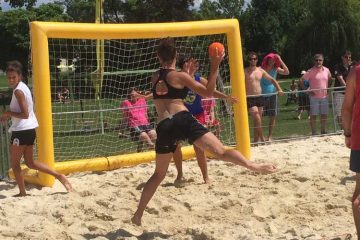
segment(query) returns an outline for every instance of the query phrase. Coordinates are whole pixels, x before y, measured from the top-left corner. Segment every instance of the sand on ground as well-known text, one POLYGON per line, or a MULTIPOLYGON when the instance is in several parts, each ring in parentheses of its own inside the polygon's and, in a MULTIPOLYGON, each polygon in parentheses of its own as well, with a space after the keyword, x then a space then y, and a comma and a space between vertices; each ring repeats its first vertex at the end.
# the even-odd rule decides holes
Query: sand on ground
POLYGON ((19 192, 14 182, 0 182, 0 239, 132 239, 212 240, 265 239, 333 239, 337 236, 343 237, 348 233, 356 239, 356 233, 352 218, 351 197, 355 186, 354 175, 348 168, 349 150, 344 145, 343 136, 328 136, 271 144, 252 148, 252 160, 259 162, 274 162, 280 169, 277 173, 269 175, 261 175, 222 161, 210 160, 208 165, 211 184, 204 184, 196 161, 187 161, 183 163, 184 173, 187 180, 185 187, 177 188, 173 183, 177 173, 172 163, 167 175, 150 202, 143 216, 143 225, 139 227, 132 224, 130 218, 135 210, 144 184, 153 172, 155 164, 151 163, 107 172, 89 173, 78 173, 68 176, 75 190, 71 193, 66 193, 62 185, 57 181, 53 188, 38 189, 33 186, 26 187, 30 196, 19 198, 11 197, 19 192))

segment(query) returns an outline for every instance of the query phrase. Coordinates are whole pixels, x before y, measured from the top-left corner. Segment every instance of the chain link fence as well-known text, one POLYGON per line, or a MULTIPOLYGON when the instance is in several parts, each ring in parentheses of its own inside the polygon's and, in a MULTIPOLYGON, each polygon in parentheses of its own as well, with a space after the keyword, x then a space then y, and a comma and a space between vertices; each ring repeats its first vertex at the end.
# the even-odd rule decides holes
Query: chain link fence
MULTIPOLYGON (((272 141, 281 141, 295 139, 307 138, 311 136, 310 121, 308 118, 308 114, 305 110, 302 115, 299 111, 299 103, 300 95, 303 94, 307 95, 307 91, 289 91, 284 88, 285 96, 277 97, 277 109, 278 114, 276 117, 276 122, 273 131, 272 141)), ((326 127, 326 133, 317 135, 328 135, 339 134, 342 132, 340 123, 336 113, 336 94, 343 93, 339 91, 334 91, 336 88, 328 88, 328 113, 326 127)), ((7 178, 8 176, 8 171, 10 167, 9 156, 9 141, 10 135, 8 132, 10 122, 5 123, 0 123, 1 132, 0 133, 0 179, 7 178)), ((269 116, 263 116, 262 127, 265 136, 268 136, 269 126, 269 116)), ((250 133, 252 140, 254 128, 252 118, 249 113, 250 133)), ((65 150, 63 145, 61 145, 60 152, 68 153, 71 150, 65 150)), ((72 151, 78 151, 78 147, 73 145, 71 147, 72 151)), ((319 128, 319 119, 317 119, 317 128, 319 128)), ((120 139, 113 140, 120 143, 121 139, 120 139)), ((216 110, 217 114, 222 110, 216 110)), ((61 159, 57 156, 56 156, 57 160, 61 159)), ((5 112, 6 106, 3 106, 5 112)), ((36 148, 35 150, 35 159, 36 157, 36 148)), ((225 119, 222 119, 224 124, 225 119)), ((95 149, 99 147, 96 145, 95 149)))

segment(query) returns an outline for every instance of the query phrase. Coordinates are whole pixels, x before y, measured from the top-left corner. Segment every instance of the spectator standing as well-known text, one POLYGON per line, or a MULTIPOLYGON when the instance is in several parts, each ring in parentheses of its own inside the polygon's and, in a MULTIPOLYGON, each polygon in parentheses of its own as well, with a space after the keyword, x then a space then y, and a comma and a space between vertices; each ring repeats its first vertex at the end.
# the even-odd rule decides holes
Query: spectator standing
POLYGON ((331 74, 328 68, 323 65, 324 58, 322 54, 319 53, 314 55, 314 66, 307 71, 302 77, 302 81, 307 80, 309 81, 309 88, 310 106, 310 123, 312 135, 316 135, 316 119, 317 115, 321 115, 320 116, 321 135, 326 133, 326 128, 328 109, 328 101, 327 96, 328 94, 327 89, 331 80, 331 74))
POLYGON ((295 83, 295 79, 293 79, 292 82, 289 87, 291 87, 288 89, 290 89, 288 94, 287 95, 287 100, 285 105, 287 106, 288 105, 292 103, 292 102, 297 103, 298 99, 297 95, 298 87, 296 81, 295 83))
POLYGON ((244 69, 245 75, 245 79, 247 99, 247 107, 249 112, 253 119, 254 131, 254 143, 257 143, 258 141, 265 142, 265 139, 263 135, 262 126, 262 117, 264 102, 264 97, 260 94, 262 94, 262 90, 260 82, 261 82, 262 77, 274 84, 276 89, 280 95, 284 95, 283 91, 277 81, 272 77, 263 69, 257 66, 258 58, 256 52, 250 52, 248 55, 249 66, 244 69))
MULTIPOLYGON (((276 92, 277 92, 276 88, 273 83, 269 81, 263 77, 261 80, 261 84, 262 94, 264 94, 264 103, 263 116, 269 116, 269 120, 268 135, 267 140, 271 142, 272 138, 273 131, 275 124, 275 120, 277 113, 277 109, 278 101, 276 92)), ((261 66, 270 76, 276 80, 277 74, 284 75, 289 75, 289 71, 288 68, 279 55, 274 53, 268 53, 264 58, 262 62, 261 66)))
POLYGON ((349 72, 352 66, 351 57, 351 52, 349 51, 345 51, 343 55, 341 57, 341 63, 336 64, 334 67, 334 73, 335 79, 334 88, 335 86, 334 93, 335 115, 336 115, 339 126, 340 124, 340 129, 342 129, 341 111, 344 99, 345 90, 346 84, 346 79, 349 72))
POLYGON ((69 98, 70 92, 68 88, 66 87, 64 87, 62 93, 63 104, 64 103, 69 103, 70 98, 69 100, 69 98))
MULTIPOLYGON (((308 118, 310 119, 310 102, 308 93, 304 91, 307 90, 309 88, 309 84, 308 80, 302 80, 300 77, 298 84, 297 83, 298 89, 298 115, 297 117, 300 121, 301 117, 301 114, 305 111, 307 111, 308 118)), ((301 72, 301 76, 302 76, 307 72, 304 70, 302 71, 301 72)))

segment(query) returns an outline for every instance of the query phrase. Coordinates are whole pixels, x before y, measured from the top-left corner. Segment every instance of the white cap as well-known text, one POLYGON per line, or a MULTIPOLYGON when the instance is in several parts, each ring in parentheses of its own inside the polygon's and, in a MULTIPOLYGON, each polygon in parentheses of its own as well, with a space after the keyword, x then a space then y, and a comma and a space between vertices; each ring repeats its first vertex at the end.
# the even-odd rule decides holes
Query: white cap
POLYGON ((305 72, 307 71, 303 70, 301 71, 301 75, 303 75, 307 73, 305 72))

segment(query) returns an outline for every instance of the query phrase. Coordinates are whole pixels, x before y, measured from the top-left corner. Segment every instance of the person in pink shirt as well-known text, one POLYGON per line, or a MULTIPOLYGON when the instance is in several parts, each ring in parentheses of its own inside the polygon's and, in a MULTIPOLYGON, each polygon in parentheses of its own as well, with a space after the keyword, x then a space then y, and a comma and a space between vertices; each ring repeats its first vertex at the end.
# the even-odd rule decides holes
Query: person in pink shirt
MULTIPOLYGON (((130 88, 128 92, 128 98, 122 102, 121 107, 124 117, 127 122, 127 126, 129 127, 131 139, 134 141, 138 141, 141 140, 142 142, 147 144, 150 148, 154 148, 154 142, 156 139, 156 132, 151 126, 148 119, 148 106, 144 97, 140 94, 138 92, 135 88, 130 88)), ((139 152, 142 148, 142 144, 139 144, 137 151, 139 152)))
POLYGON ((328 68, 322 65, 324 60, 323 54, 315 54, 314 59, 314 66, 307 71, 302 77, 302 82, 307 79, 309 83, 309 90, 313 90, 309 92, 310 100, 310 123, 312 135, 316 135, 316 118, 318 114, 320 117, 321 134, 326 134, 326 126, 328 110, 327 88, 331 82, 331 74, 328 68))

